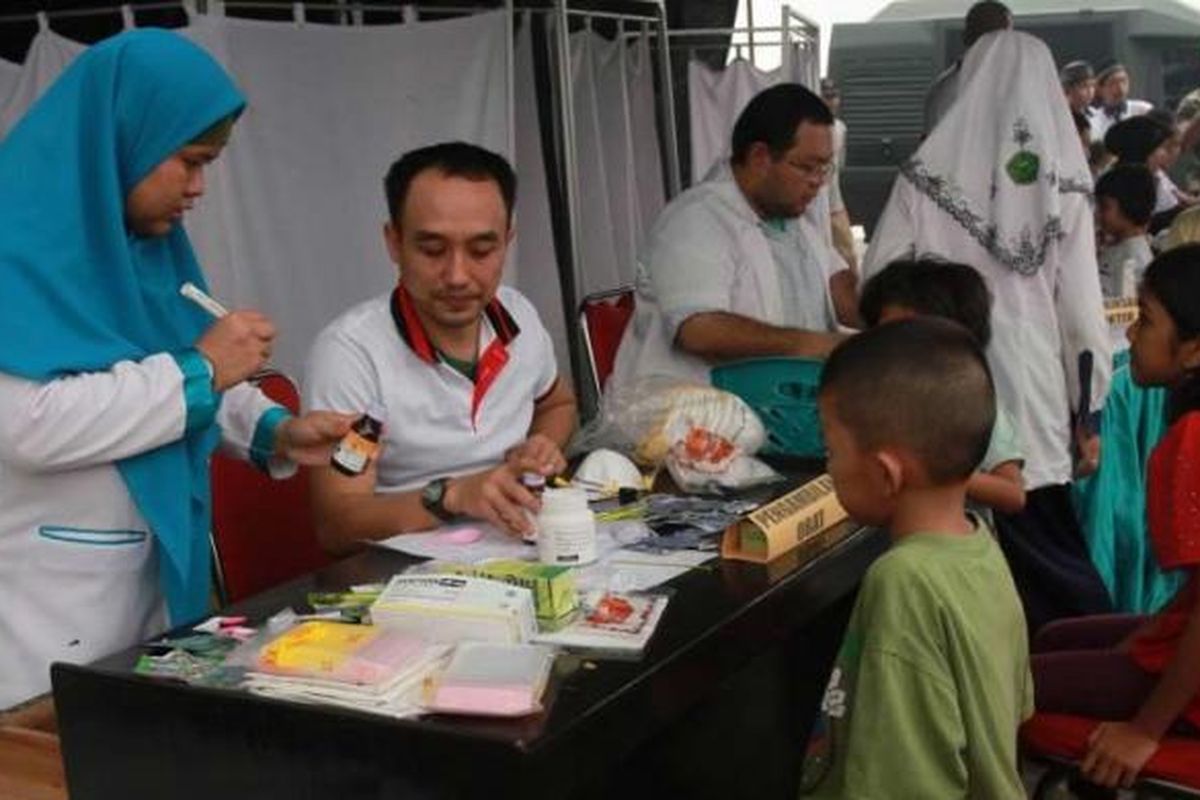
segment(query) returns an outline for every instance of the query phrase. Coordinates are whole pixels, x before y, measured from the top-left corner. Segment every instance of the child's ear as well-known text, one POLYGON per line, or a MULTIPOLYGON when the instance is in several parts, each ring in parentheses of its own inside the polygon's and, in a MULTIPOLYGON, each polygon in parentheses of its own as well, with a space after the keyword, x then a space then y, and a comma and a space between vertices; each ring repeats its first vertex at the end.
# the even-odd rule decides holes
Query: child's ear
POLYGON ((1180 363, 1187 371, 1194 371, 1200 369, 1200 335, 1183 341, 1180 346, 1180 363))
POLYGON ((897 454, 888 450, 881 450, 874 453, 874 458, 884 482, 883 488, 888 499, 894 498, 902 489, 904 482, 904 469, 903 462, 897 454))

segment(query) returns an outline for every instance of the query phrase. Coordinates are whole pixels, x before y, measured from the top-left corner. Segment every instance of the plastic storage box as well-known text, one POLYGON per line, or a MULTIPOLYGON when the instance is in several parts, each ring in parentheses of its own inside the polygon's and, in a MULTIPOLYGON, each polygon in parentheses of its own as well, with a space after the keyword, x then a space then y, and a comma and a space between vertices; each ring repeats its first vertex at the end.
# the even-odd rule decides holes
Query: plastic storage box
POLYGON ((761 452, 765 454, 809 458, 824 458, 826 453, 820 426, 817 395, 823 361, 796 357, 772 357, 746 360, 716 367, 710 371, 713 386, 739 396, 758 414, 767 432, 767 442, 761 452))

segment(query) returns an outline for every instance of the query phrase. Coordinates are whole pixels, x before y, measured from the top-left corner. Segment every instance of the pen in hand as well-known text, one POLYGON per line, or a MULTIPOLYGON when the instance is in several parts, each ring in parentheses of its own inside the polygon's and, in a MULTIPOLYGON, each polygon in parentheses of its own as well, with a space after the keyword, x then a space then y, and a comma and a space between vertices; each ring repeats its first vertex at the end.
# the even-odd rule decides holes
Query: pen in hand
POLYGON ((182 284, 179 290, 180 294, 194 303, 215 318, 225 317, 230 312, 225 307, 194 284, 189 281, 182 284))
MULTIPOLYGON (((231 313, 225 306, 188 280, 179 287, 179 294, 192 302, 216 319, 222 318, 231 313)), ((262 379, 279 371, 274 369, 267 363, 261 368, 250 375, 247 380, 253 384, 258 385, 262 379)))

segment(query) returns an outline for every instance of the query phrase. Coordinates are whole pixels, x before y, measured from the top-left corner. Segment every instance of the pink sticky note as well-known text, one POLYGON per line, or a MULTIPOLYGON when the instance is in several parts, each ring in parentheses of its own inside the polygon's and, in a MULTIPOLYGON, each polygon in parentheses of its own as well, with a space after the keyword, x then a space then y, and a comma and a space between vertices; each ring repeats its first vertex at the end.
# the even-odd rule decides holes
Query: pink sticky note
POLYGON ((477 528, 467 527, 450 531, 442 535, 442 540, 454 544, 470 544, 475 542, 483 537, 483 531, 477 528))

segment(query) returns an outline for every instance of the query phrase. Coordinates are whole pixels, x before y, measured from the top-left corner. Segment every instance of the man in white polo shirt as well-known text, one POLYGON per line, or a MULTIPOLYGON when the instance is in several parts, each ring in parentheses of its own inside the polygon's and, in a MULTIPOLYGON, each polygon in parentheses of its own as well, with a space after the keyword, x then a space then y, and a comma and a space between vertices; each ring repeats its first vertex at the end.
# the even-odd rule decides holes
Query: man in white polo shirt
POLYGON ((343 551, 360 541, 434 527, 455 517, 483 518, 517 535, 529 529, 528 511, 537 511, 539 501, 519 483, 521 472, 554 475, 566 466, 561 451, 576 426, 576 402, 568 383, 558 377, 552 341, 527 298, 499 283, 512 230, 516 177, 501 155, 457 141, 411 151, 393 164, 384 182, 390 217, 383 231, 389 253, 400 272, 396 289, 348 310, 320 334, 309 357, 306 391, 310 406, 361 412, 378 403, 385 411, 382 451, 362 475, 349 477, 327 467, 312 471, 313 506, 318 537, 328 550, 343 551))
POLYGON ((837 342, 837 319, 847 322, 856 303, 853 276, 833 250, 827 195, 822 189, 834 166, 831 111, 822 100, 799 84, 774 85, 755 96, 741 113, 733 130, 729 170, 682 193, 665 208, 651 231, 646 253, 637 265, 636 309, 618 350, 608 390, 621 391, 643 376, 667 376, 689 383, 708 384, 711 365, 754 356, 790 355, 824 357, 837 342))

